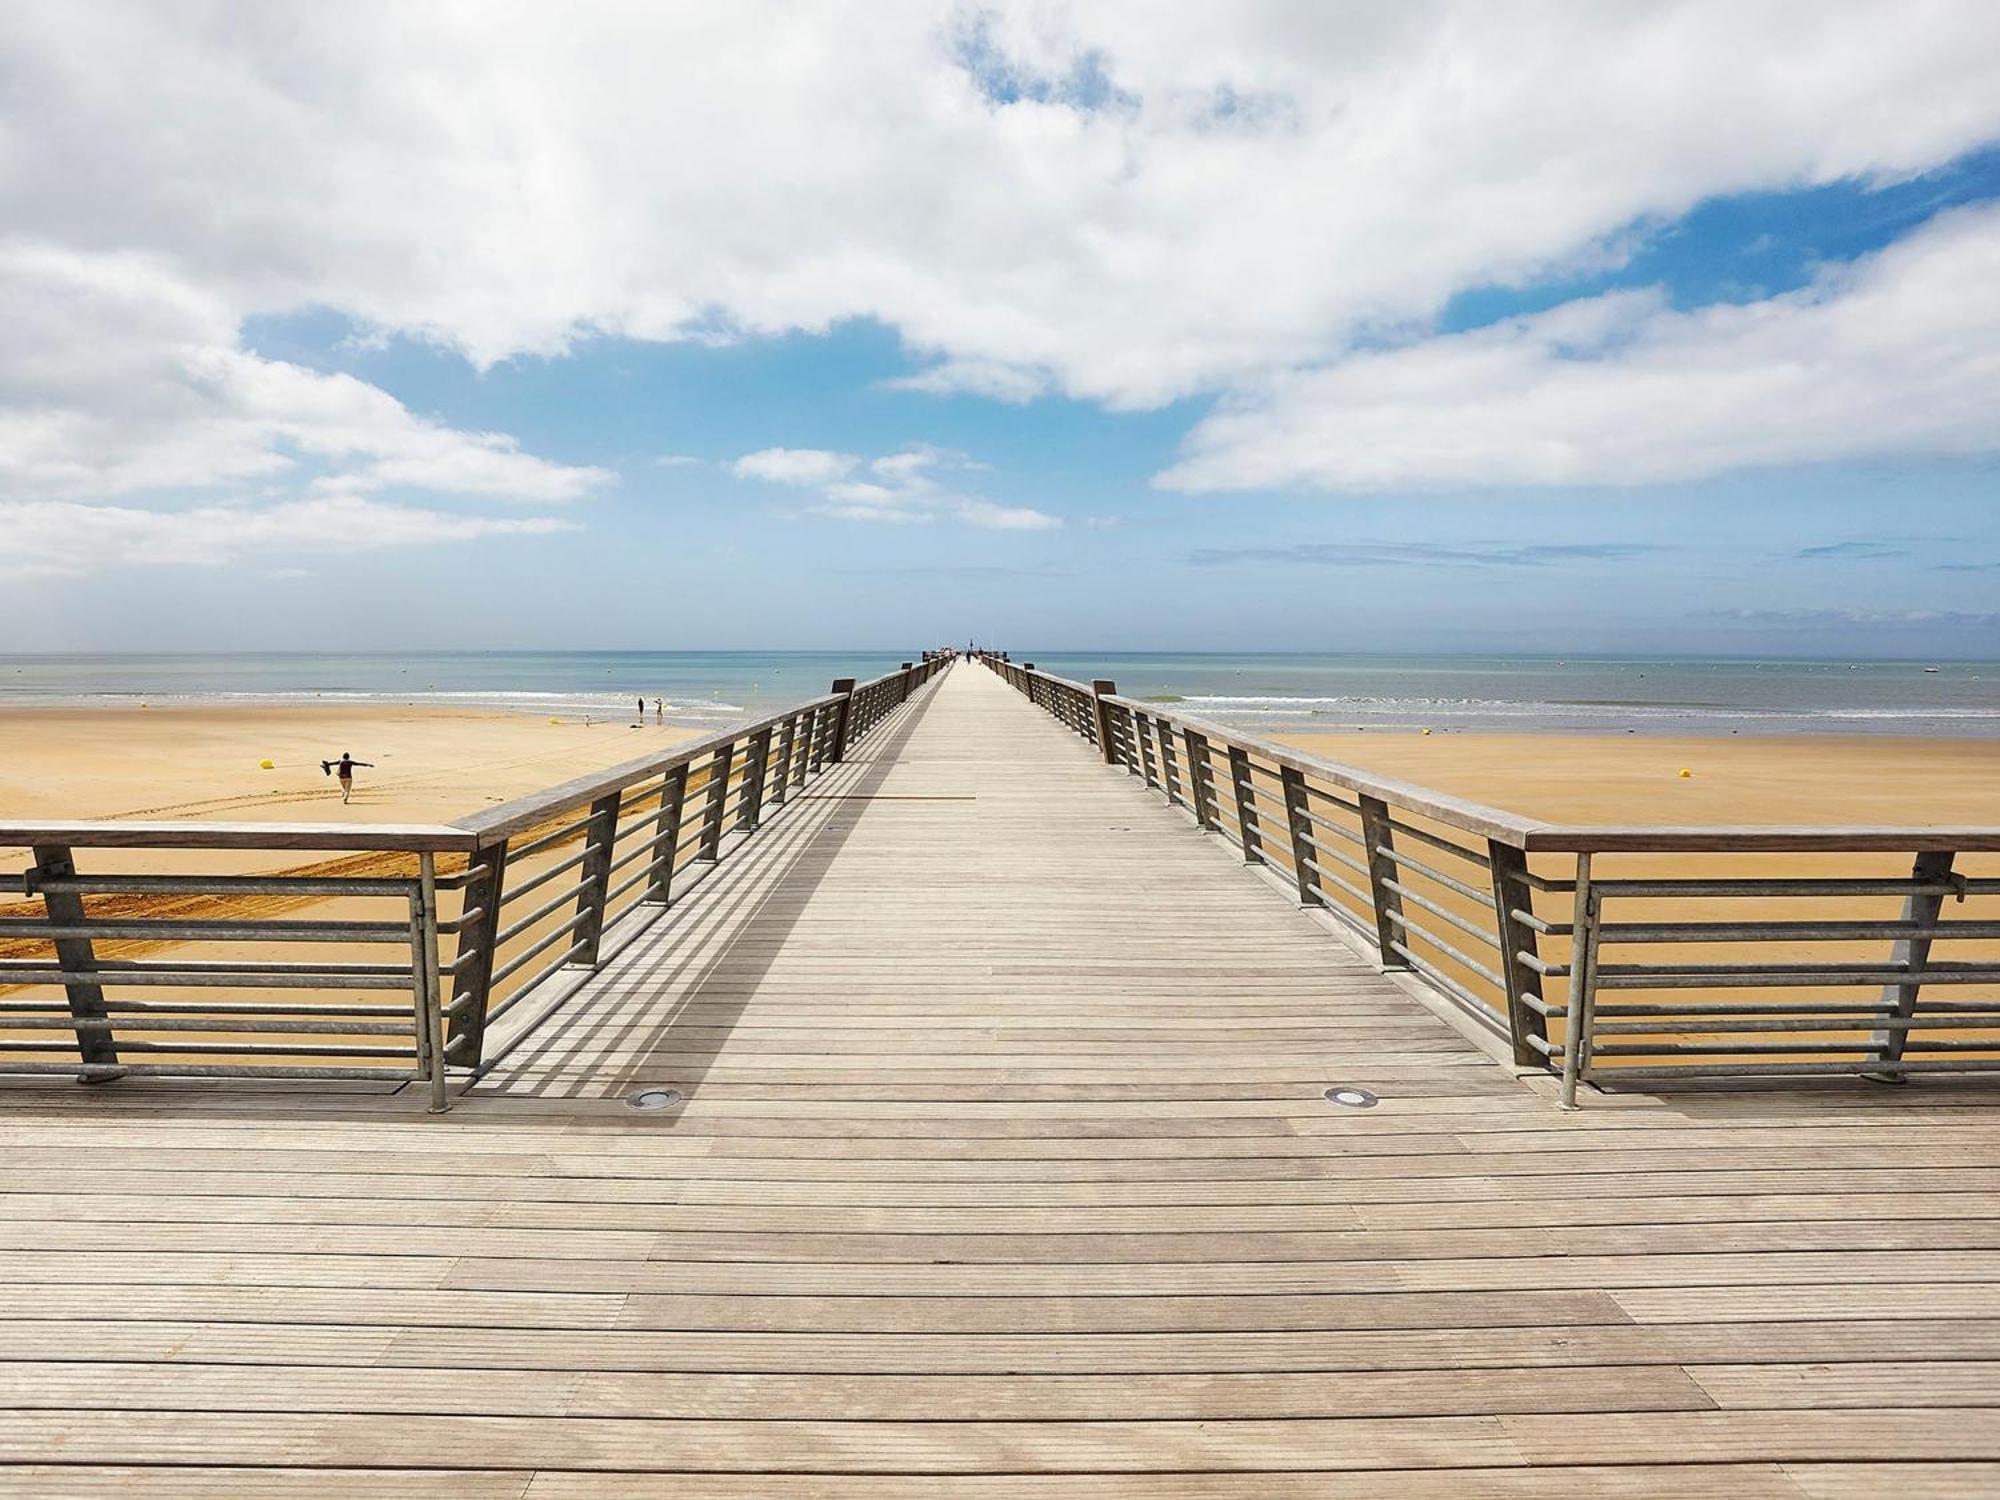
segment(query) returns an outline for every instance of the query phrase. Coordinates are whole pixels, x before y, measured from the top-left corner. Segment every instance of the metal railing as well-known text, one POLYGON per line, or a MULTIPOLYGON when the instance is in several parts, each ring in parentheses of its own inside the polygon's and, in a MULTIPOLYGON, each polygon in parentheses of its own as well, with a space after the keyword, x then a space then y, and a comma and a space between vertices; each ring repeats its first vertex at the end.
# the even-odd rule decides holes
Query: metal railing
POLYGON ((1894 1081, 1915 1073, 2000 1071, 2000 899, 2000 828, 1605 827, 1552 825, 1326 759, 1118 693, 1110 680, 1085 685, 989 654, 983 664, 1119 766, 1349 930, 1385 970, 1402 971, 1507 1045, 1516 1065, 1558 1074, 1566 1104, 1584 1081, 1703 1076, 1840 1073, 1894 1081))
POLYGON ((954 658, 940 651, 865 683, 843 678, 821 697, 444 825, 253 824, 23 821, 0 824, 0 847, 28 850, 28 868, 0 880, 20 901, 0 903, 0 1073, 72 1073, 90 1082, 137 1074, 423 1081, 433 1110, 446 1108, 450 1076, 477 1077, 804 787, 840 763, 954 658), (301 866, 290 863, 302 850, 334 856, 301 866))

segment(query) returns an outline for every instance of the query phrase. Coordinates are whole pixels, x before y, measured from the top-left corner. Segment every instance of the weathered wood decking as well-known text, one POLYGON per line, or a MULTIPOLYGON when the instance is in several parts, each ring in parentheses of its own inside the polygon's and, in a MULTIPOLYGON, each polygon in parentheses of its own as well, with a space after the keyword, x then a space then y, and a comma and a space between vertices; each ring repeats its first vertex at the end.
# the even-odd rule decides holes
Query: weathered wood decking
POLYGON ((2000 1491, 2000 1131, 1987 1095, 1942 1085, 1620 1098, 1564 1115, 988 673, 960 668, 759 834, 762 851, 723 866, 442 1119, 406 1095, 246 1085, 12 1089, 0 1097, 0 1463, 0 1494, 499 1496, 1096 1496, 1973 1495, 2000 1491), (681 1090, 682 1106, 643 1114, 622 1101, 642 1085, 681 1090), (1329 1106, 1332 1083, 1378 1092, 1373 1110, 1329 1106))

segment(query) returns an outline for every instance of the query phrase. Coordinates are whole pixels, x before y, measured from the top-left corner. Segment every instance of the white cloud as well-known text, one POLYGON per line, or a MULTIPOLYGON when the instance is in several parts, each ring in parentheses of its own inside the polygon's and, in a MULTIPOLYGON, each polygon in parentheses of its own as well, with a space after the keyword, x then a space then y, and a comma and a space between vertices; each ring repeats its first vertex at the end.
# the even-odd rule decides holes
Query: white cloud
MULTIPOLYGON (((572 523, 553 517, 498 517, 458 514, 385 503, 356 496, 323 496, 263 506, 207 505, 173 511, 59 500, 0 502, 0 533, 8 541, 0 575, 83 574, 111 567, 163 565, 217 565, 275 553, 315 555, 369 551, 417 544, 466 541, 495 536, 543 535, 573 529, 572 523)), ((302 568, 274 569, 273 577, 305 576, 302 568)))
POLYGON ((733 463, 732 472, 738 477, 792 485, 820 485, 838 479, 858 466, 861 461, 857 456, 825 450, 773 447, 743 455, 733 463))
POLYGON ((1059 528, 1064 524, 1059 518, 1029 507, 1010 507, 973 497, 955 501, 953 508, 956 515, 967 524, 986 529, 1007 530, 1045 530, 1059 528))
POLYGON ((987 359, 944 358, 911 375, 884 381, 885 387, 937 395, 970 394, 1019 405, 1050 393, 1056 383, 1046 370, 987 359))
POLYGON ((1871 258, 1829 272, 1806 290, 1753 303, 1676 311, 1656 292, 1617 293, 1458 336, 1352 357, 1318 370, 1279 377, 1201 422, 1188 439, 1186 455, 1159 482, 1185 491, 1307 486, 1354 490, 1494 484, 1646 483, 1697 478, 1745 466, 1914 452, 1974 452, 2000 442, 2000 206, 1949 213, 1871 258))
POLYGON ((1520 0, 1416 0, 1392 7, 1272 0, 1253 5, 855 0, 809 7, 759 0, 722 6, 306 4, 186 8, 70 0, 0 10, 0 225, 11 254, 48 257, 0 312, 38 329, 30 358, 0 371, 0 445, 8 493, 82 497, 277 480, 323 464, 360 489, 407 485, 547 503, 592 490, 607 476, 526 455, 499 434, 457 433, 413 415, 371 386, 254 357, 238 339, 245 318, 320 307, 487 362, 559 351, 597 333, 710 342, 879 319, 925 363, 904 385, 1021 401, 1052 391, 1130 409, 1220 392, 1267 402, 1367 338, 1410 334, 1462 288, 1619 259, 1635 221, 1669 220, 1711 195, 1919 172, 2000 135, 2000 31, 1985 0, 1554 6, 1520 0))
POLYGON ((986 468, 963 453, 926 444, 912 444, 895 452, 864 460, 861 456, 818 450, 772 448, 745 455, 731 466, 738 477, 818 489, 820 499, 807 506, 807 512, 841 520, 909 525, 929 524, 941 516, 953 517, 972 527, 1003 530, 1042 530, 1062 528, 1062 519, 1030 507, 1002 505, 965 492, 937 474, 962 475, 986 468), (864 469, 869 478, 846 477, 864 469))
MULTIPOLYGON (((575 501, 611 479, 605 470, 552 463, 524 452, 506 435, 458 430, 418 416, 363 381, 259 357, 239 345, 236 317, 223 302, 152 257, 129 253, 93 253, 17 242, 0 247, 0 490, 15 531, 6 537, 18 565, 37 564, 34 548, 47 541, 64 569, 82 566, 92 555, 122 561, 181 561, 189 546, 207 558, 223 540, 207 524, 245 528, 261 547, 314 516, 333 514, 305 497, 347 496, 393 488, 535 504, 575 501), (134 508, 137 502, 218 492, 231 501, 255 490, 300 500, 292 507, 151 512, 134 508), (90 504, 117 498, 136 503, 105 507, 94 524, 90 504), (91 537, 90 547, 68 547, 64 536, 91 537)), ((406 506, 345 513, 408 540, 408 518, 433 514, 406 506)), ((485 533, 467 523, 448 533, 454 540, 485 533)))
POLYGON ((1711 193, 1918 171, 2000 134, 2000 33, 1984 0, 1826 6, 1818 0, 1587 6, 1436 0, 1384 8, 1276 0, 1251 7, 861 0, 811 7, 747 0, 726 7, 314 4, 184 10, 73 0, 8 8, 0 33, 10 79, 10 149, 0 154, 0 223, 58 244, 155 250, 241 313, 317 305, 446 341, 482 361, 559 349, 594 329, 665 339, 825 328, 842 317, 879 316, 944 362, 930 382, 1023 395, 1046 386, 1123 405, 1150 403, 1336 354, 1354 329, 1423 316, 1468 282, 1519 279, 1590 254, 1638 217, 1676 215, 1711 193))
POLYGON ((0 483, 10 497, 118 495, 296 476, 309 464, 328 470, 344 489, 397 486, 541 503, 575 500, 611 479, 606 470, 555 464, 521 452, 506 435, 463 431, 418 417, 381 390, 346 375, 328 375, 249 353, 238 342, 236 317, 224 303, 150 257, 127 253, 86 253, 16 242, 0 250, 0 449, 0 483))

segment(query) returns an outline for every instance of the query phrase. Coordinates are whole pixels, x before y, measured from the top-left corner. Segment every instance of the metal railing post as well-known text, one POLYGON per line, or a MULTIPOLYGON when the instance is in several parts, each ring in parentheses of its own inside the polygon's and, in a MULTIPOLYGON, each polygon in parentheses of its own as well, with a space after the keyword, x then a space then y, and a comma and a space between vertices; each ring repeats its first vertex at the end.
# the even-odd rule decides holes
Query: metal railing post
MULTIPOLYGON (((67 978, 63 985, 72 1022, 98 1022, 107 1024, 75 1026, 80 1060, 88 1069, 116 1069, 120 1067, 115 1035, 110 1027, 101 984, 84 978, 67 978)), ((65 845, 35 845, 32 850, 34 861, 30 893, 40 895, 51 926, 78 926, 86 920, 83 897, 75 891, 46 890, 45 882, 74 881, 76 873, 70 849, 65 845)), ((65 975, 89 975, 97 972, 93 941, 87 936, 52 939, 57 959, 65 975)), ((100 1072, 86 1077, 86 1081, 104 1081, 116 1075, 100 1072)))
POLYGON ((1401 940, 1400 931, 1393 918, 1402 914, 1402 898, 1390 885, 1398 879, 1398 869, 1394 857, 1393 829, 1387 804, 1382 799, 1357 793, 1379 957, 1384 970, 1408 969, 1409 965, 1391 944, 1401 940))
POLYGON ((688 772, 685 764, 668 773, 663 783, 660 809, 657 817, 653 851, 650 859, 648 889, 644 901, 664 907, 671 905, 671 883, 679 842, 688 772))
POLYGON ((1178 763, 1173 747, 1173 730, 1169 723, 1156 717, 1153 721, 1161 776, 1161 787, 1169 807, 1177 805, 1182 799, 1177 793, 1178 775, 1178 763))
POLYGON ((789 785, 793 788, 803 787, 811 772, 817 766, 816 749, 821 725, 819 708, 813 708, 805 711, 795 759, 788 763, 786 773, 789 785))
POLYGON ((447 1051, 458 1050, 462 1065, 477 1069, 482 1057, 504 888, 507 843, 504 839, 479 849, 470 858, 470 868, 479 872, 469 878, 462 891, 461 912, 476 915, 469 926, 462 926, 457 937, 459 961, 471 956, 470 964, 454 963, 453 993, 447 1051))
POLYGON ((841 678, 833 681, 830 692, 841 697, 834 710, 831 744, 827 759, 830 763, 840 764, 844 758, 852 716, 856 678, 841 678))
POLYGON ((419 1024, 425 1032, 425 1050, 428 1055, 429 1113, 442 1114, 449 1109, 445 1030, 442 1013, 434 855, 429 852, 419 853, 419 882, 417 900, 420 909, 418 957, 419 975, 419 1024))
POLYGON ((1561 1108, 1575 1109, 1578 1080, 1587 1076, 1592 1014, 1595 998, 1595 973, 1601 898, 1591 885, 1591 855, 1583 852, 1577 856, 1571 942, 1569 989, 1564 1044, 1564 1064, 1560 1098, 1561 1108))
POLYGON ((789 791, 797 736, 800 723, 800 716, 794 715, 786 720, 780 736, 775 768, 776 774, 771 786, 771 802, 774 807, 781 807, 786 802, 789 791))
POLYGON ((743 791, 739 800, 735 825, 739 831, 747 833, 759 827, 770 749, 771 730, 766 728, 749 737, 743 791))
POLYGON ((1317 852, 1313 841, 1303 774, 1291 767, 1280 767, 1280 776, 1289 829, 1289 843, 1301 905, 1326 905, 1325 899, 1311 855, 1317 852))
POLYGON ((1532 888, 1528 881, 1527 856, 1520 848, 1491 838, 1487 844, 1492 894, 1495 906, 1511 1046, 1515 1065, 1548 1067, 1549 1059, 1529 1038, 1547 1042, 1547 1018, 1527 1002, 1530 970, 1526 960, 1538 957, 1536 930, 1517 914, 1532 915, 1532 888))
POLYGON ((734 760, 735 741, 731 740, 718 748, 711 758, 703 817, 702 835, 697 850, 697 857, 710 863, 718 860, 731 772, 734 760))
POLYGON ((578 966, 597 967, 607 901, 610 870, 621 796, 614 792, 593 802, 590 820, 584 827, 585 851, 580 873, 581 883, 577 898, 577 911, 581 918, 574 939, 580 950, 574 961, 578 966))
POLYGON ((912 671, 913 663, 906 661, 901 663, 901 668, 899 680, 900 687, 899 704, 907 702, 912 686, 912 671))
POLYGON ((1024 687, 1031 706, 1042 707, 1038 696, 1034 677, 1035 667, 1034 663, 1030 662, 1024 665, 1024 687))
POLYGON ((1115 680, 1097 679, 1091 683, 1093 698, 1092 706, 1099 748, 1105 762, 1110 765, 1118 765, 1119 761, 1112 731, 1108 708, 1104 700, 1107 695, 1114 695, 1117 690, 1115 680))
POLYGON ((1199 828, 1204 832, 1216 830, 1217 822, 1212 803, 1213 795, 1212 772, 1206 737, 1194 730, 1184 728, 1183 732, 1188 788, 1193 812, 1199 828))
POLYGON ((1252 787, 1249 757, 1245 750, 1231 745, 1228 752, 1234 802, 1238 825, 1240 846, 1245 863, 1263 863, 1262 840, 1252 787))
MULTIPOLYGON (((1905 898, 1901 920, 1916 930, 1894 942, 1888 968, 1918 974, 1927 966, 1933 942, 1932 932, 1941 916, 1945 885, 1951 877, 1955 856, 1952 851, 1929 851, 1916 854, 1911 873, 1913 888, 1905 898)), ((1921 980, 1884 985, 1880 995, 1881 1023, 1872 1036, 1871 1049, 1880 1063, 1896 1063, 1902 1060, 1921 989, 1921 980)), ((1908 1075, 1899 1068, 1864 1074, 1875 1081, 1902 1083, 1908 1075)))
POLYGON ((1149 715, 1135 710, 1132 714, 1133 734, 1137 749, 1138 771, 1145 785, 1150 788, 1156 785, 1149 715))

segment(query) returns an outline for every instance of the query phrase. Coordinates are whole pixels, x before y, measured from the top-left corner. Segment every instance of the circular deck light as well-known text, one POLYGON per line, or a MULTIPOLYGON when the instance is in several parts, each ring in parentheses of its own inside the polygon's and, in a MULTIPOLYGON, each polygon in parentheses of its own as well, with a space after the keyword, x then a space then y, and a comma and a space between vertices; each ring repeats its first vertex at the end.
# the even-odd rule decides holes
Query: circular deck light
POLYGON ((1324 1090, 1324 1098, 1332 1104, 1353 1108, 1373 1108, 1378 1102, 1378 1097, 1370 1091, 1354 1086, 1336 1086, 1324 1090))
POLYGON ((644 1111, 656 1111, 670 1108, 682 1102, 683 1096, 680 1091, 670 1088, 649 1088, 640 1090, 629 1096, 627 1102, 630 1107, 644 1111))

